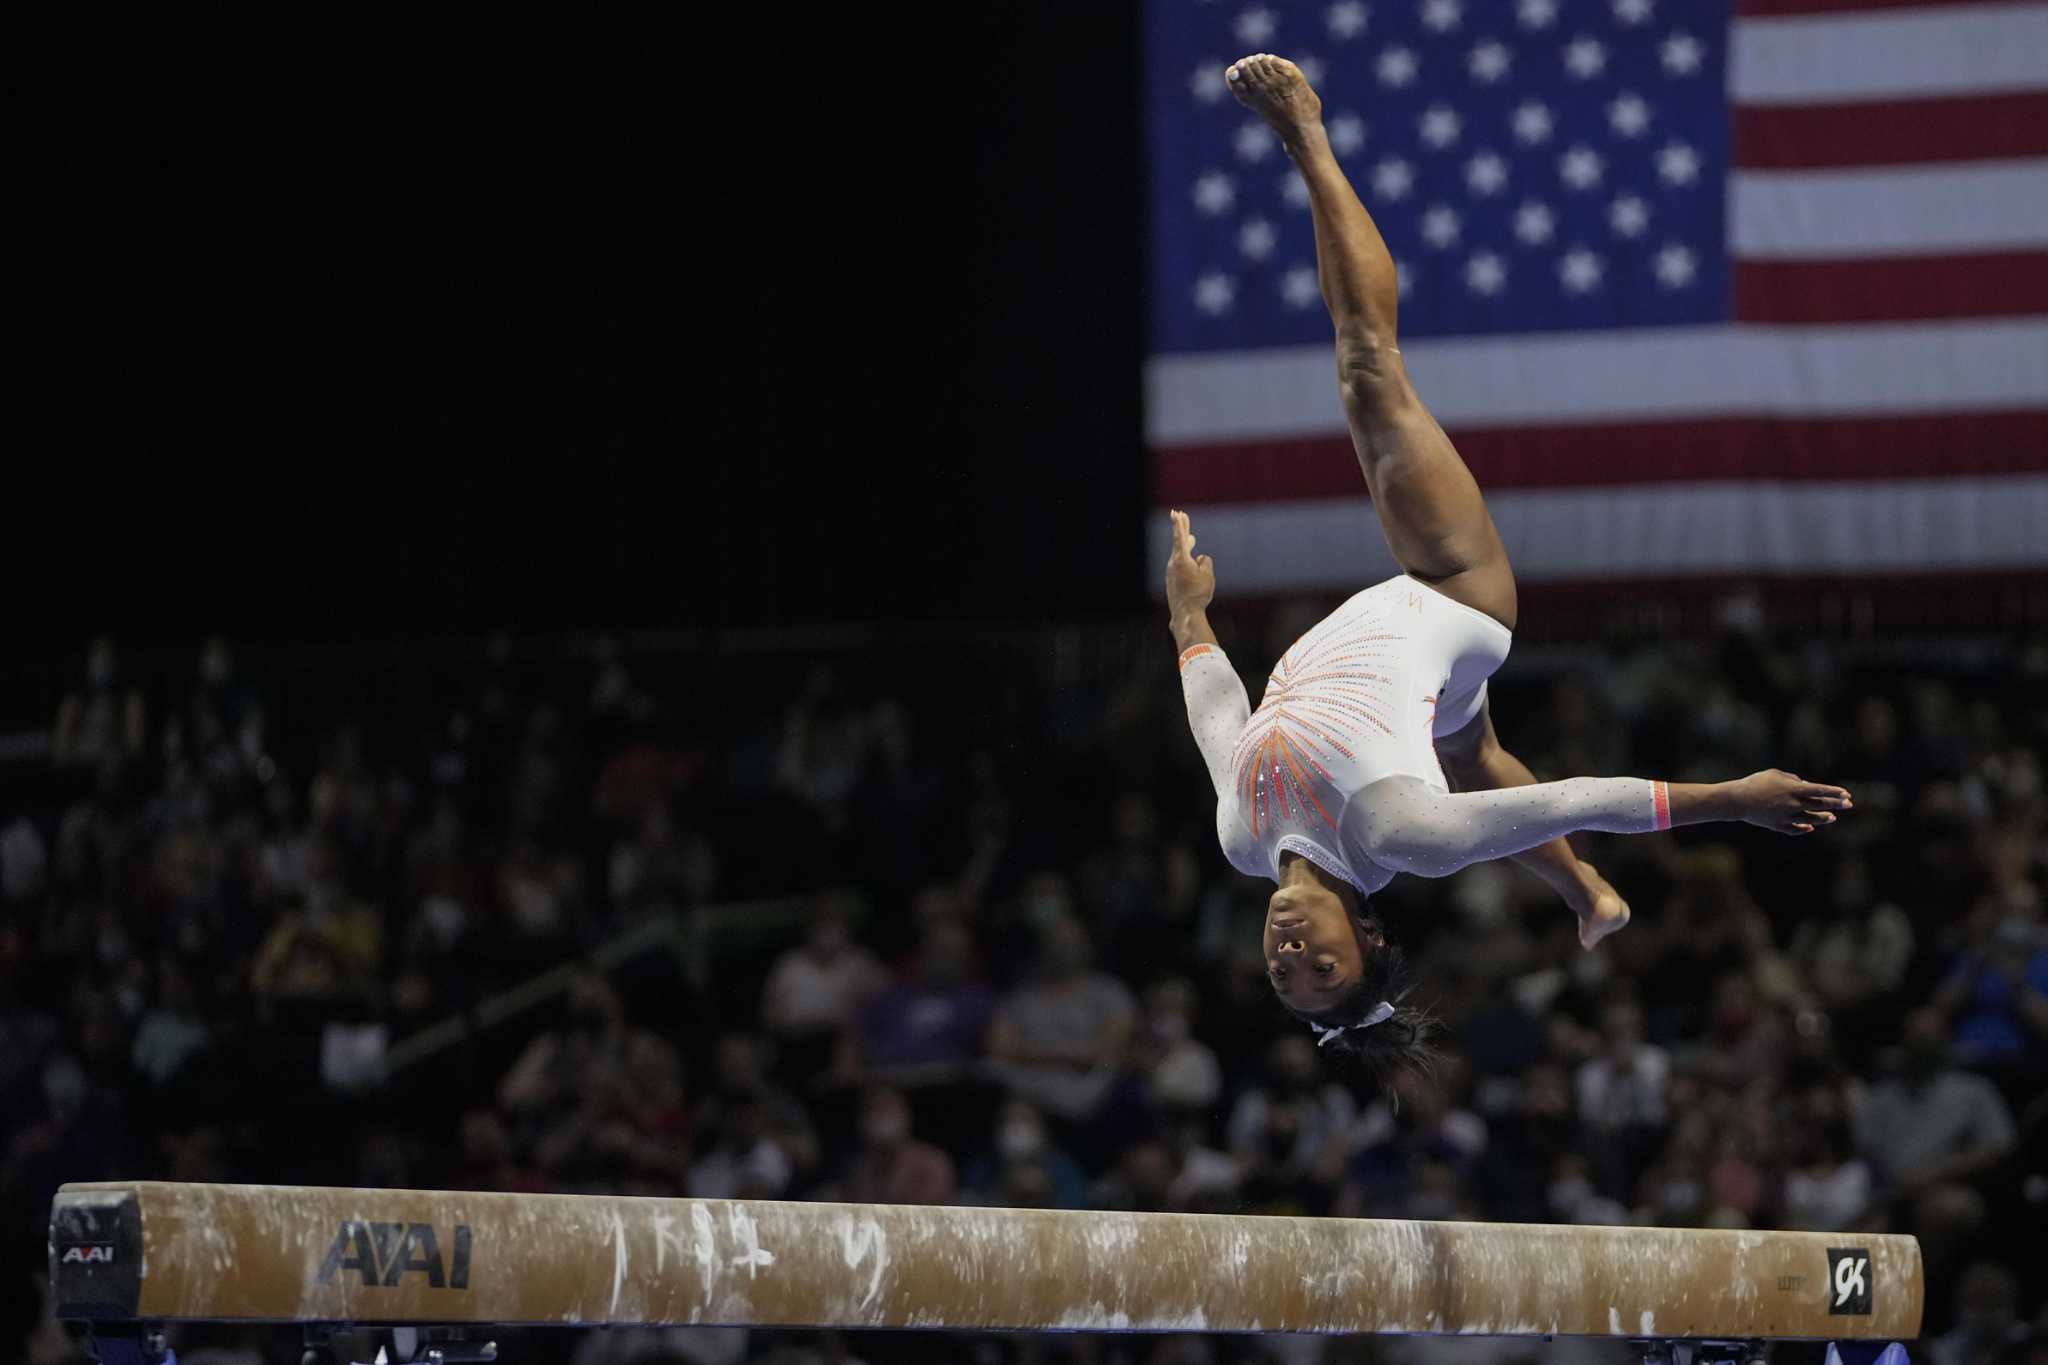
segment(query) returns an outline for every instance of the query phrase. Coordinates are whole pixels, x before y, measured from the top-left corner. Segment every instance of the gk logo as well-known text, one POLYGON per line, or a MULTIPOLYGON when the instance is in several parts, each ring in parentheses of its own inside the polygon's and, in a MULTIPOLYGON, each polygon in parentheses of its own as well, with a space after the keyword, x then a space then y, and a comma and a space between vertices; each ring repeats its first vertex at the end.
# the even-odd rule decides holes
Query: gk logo
POLYGON ((1871 1312, 1872 1293, 1869 1254, 1866 1248, 1829 1248, 1831 1295, 1829 1311, 1833 1315, 1849 1314, 1866 1315, 1871 1312))

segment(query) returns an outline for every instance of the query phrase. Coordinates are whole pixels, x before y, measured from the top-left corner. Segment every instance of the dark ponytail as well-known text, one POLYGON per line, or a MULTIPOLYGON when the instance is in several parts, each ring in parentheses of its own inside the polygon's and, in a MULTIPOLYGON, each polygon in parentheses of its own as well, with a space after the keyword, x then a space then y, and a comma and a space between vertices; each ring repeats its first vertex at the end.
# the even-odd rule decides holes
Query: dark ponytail
POLYGON ((1336 1005, 1310 1014, 1287 1008, 1298 1019, 1317 1031, 1319 1052, 1344 1059, 1384 1090, 1403 1071, 1432 1076, 1438 1052, 1433 1044, 1441 1026, 1434 1012, 1407 1000, 1411 992, 1401 949, 1386 941, 1377 921, 1354 915, 1364 967, 1361 982, 1336 1005), (1382 1001, 1392 1005, 1392 1014, 1368 1025, 1364 1022, 1380 1012, 1382 1001))

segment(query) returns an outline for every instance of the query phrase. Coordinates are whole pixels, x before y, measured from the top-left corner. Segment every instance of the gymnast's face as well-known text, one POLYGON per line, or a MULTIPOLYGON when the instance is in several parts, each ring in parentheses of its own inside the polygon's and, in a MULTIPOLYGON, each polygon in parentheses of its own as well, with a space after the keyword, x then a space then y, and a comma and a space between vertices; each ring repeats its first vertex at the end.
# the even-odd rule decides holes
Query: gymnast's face
POLYGON ((1356 987, 1365 972, 1361 933, 1345 901, 1325 885, 1293 884, 1276 891, 1270 901, 1264 929, 1264 952, 1269 979, 1280 998, 1297 1013, 1314 1014, 1338 1004, 1356 987))

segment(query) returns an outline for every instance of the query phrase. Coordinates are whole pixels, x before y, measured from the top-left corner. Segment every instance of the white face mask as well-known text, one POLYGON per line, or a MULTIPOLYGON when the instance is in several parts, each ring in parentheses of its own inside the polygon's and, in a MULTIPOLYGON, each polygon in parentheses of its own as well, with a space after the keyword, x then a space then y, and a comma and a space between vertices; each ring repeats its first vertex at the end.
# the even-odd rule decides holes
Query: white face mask
POLYGON ((998 1134, 998 1148, 1004 1158, 1013 1161, 1027 1160, 1036 1156, 1044 1149, 1044 1130, 1037 1124, 1027 1121, 1011 1121, 1004 1124, 998 1134))

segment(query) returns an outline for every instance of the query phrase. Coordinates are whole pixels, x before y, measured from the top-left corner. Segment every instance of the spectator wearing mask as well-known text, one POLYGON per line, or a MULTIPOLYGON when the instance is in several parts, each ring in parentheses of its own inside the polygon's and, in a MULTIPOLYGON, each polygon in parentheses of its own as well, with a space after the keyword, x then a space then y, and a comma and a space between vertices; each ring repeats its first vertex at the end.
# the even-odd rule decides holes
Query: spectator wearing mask
POLYGON ((951 1158, 939 1148, 914 1138, 912 1111, 902 1092, 881 1085, 870 1090, 865 1098, 861 1118, 861 1149, 844 1182, 844 1196, 847 1201, 862 1203, 934 1205, 954 1203, 956 1188, 954 1167, 951 1158))
POLYGON ((804 943, 783 953, 771 967, 760 998, 759 1021, 778 1042, 786 1076, 803 1079, 823 1069, 838 1037, 887 983, 887 974, 873 954, 853 939, 845 902, 828 898, 814 911, 804 943))
POLYGON ((964 1185, 970 1202, 1000 1206, 1007 1202, 1004 1192, 1018 1187, 1044 1190, 1034 1207, 1084 1208, 1087 1202, 1086 1180, 1079 1165, 1064 1149, 1056 1145, 1042 1115, 1028 1101, 1012 1097, 1001 1106, 990 1149, 969 1165, 964 1185))
POLYGON ((2048 934, 2043 931, 2041 894, 2031 881, 2012 881, 1972 918, 1970 947, 1960 953, 1934 1000, 1952 1022, 1953 1055, 1962 1065, 1996 1074, 2032 1081, 2048 1068, 2048 934))
POLYGON ((1058 1118, 1077 1123, 1091 1119, 1103 1106, 1129 1051, 1137 1013, 1129 990, 1114 977, 1092 969, 1088 939, 1077 919, 1063 915, 1053 920, 1042 933, 1038 977, 1008 995, 998 1005, 990 1031, 988 1050, 995 1078, 1058 1118))
POLYGON ((1139 1037, 1138 1054, 1151 1104, 1173 1110, 1205 1109, 1215 1103, 1222 1090, 1222 1073, 1215 1054, 1191 1033, 1197 1000, 1191 984, 1178 978, 1160 982, 1147 993, 1145 1014, 1139 1037))

